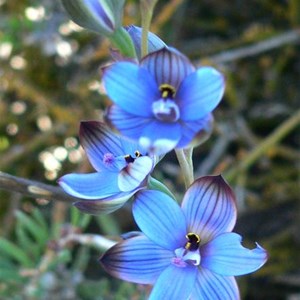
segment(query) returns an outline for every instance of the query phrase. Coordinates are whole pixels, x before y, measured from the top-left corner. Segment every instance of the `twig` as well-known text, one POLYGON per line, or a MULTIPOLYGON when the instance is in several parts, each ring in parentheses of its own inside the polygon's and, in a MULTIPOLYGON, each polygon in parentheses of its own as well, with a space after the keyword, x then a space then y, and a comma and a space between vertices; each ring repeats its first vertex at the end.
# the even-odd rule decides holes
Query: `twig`
POLYGON ((216 125, 216 130, 219 136, 211 150, 207 153, 205 158, 202 163, 200 163, 195 173, 195 177, 197 178, 206 174, 213 173, 212 171, 220 159, 224 154, 228 146, 231 142, 237 138, 236 130, 233 130, 232 125, 232 124, 225 122, 224 123, 220 123, 216 125))
POLYGON ((67 244, 71 242, 75 242, 79 243, 83 245, 95 247, 101 250, 106 250, 110 248, 116 244, 117 242, 111 240, 104 237, 100 235, 92 234, 77 234, 73 233, 59 240, 59 247, 64 248, 67 244))
POLYGON ((262 53, 282 46, 286 44, 290 44, 295 43, 300 41, 300 29, 295 29, 281 34, 275 37, 256 43, 252 45, 243 47, 236 49, 225 51, 221 53, 204 58, 198 61, 197 65, 201 65, 204 60, 212 61, 216 64, 220 64, 238 60, 247 57, 258 55, 262 53))
POLYGON ((253 163, 278 143, 286 136, 295 128, 300 125, 300 110, 299 110, 279 126, 262 142, 254 149, 240 162, 238 166, 233 168, 225 173, 225 178, 229 181, 233 180, 241 171, 244 171, 251 167, 253 163))
POLYGON ((162 8, 160 12, 155 19, 151 27, 154 32, 157 32, 172 16, 175 12, 178 7, 178 6, 182 4, 183 0, 174 0, 170 1, 162 8))
POLYGON ((39 147, 43 145, 59 132, 64 132, 65 130, 65 126, 61 124, 58 124, 48 131, 39 133, 37 134, 29 140, 26 144, 15 147, 10 148, 7 152, 1 155, 0 162, 0 166, 2 170, 4 170, 11 166, 13 163, 29 154, 33 152, 39 147))
POLYGON ((65 193, 61 188, 35 181, 14 176, 0 171, 0 189, 2 189, 11 192, 17 192, 30 197, 35 198, 40 198, 49 200, 54 201, 61 201, 71 203, 79 200, 77 198, 73 197, 65 193))
POLYGON ((26 285, 25 290, 25 294, 31 295, 37 290, 39 281, 42 275, 49 270, 49 268, 53 262, 57 257, 57 253, 58 251, 68 247, 72 242, 76 242, 82 245, 91 247, 95 247, 101 250, 106 250, 114 246, 117 242, 108 239, 102 236, 93 234, 80 234, 72 233, 64 237, 63 237, 57 241, 57 249, 51 249, 51 247, 48 248, 45 253, 42 257, 38 266, 34 269, 24 269, 20 271, 20 274, 24 276, 31 277, 30 282, 26 285))

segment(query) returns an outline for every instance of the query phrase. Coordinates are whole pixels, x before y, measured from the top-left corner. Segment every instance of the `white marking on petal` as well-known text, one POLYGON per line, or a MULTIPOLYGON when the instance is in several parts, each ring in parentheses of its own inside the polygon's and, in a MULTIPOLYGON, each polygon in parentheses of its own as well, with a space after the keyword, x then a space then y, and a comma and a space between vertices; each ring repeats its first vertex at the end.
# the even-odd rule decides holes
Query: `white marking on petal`
POLYGON ((153 142, 149 139, 145 137, 141 137, 139 140, 140 146, 148 150, 149 153, 152 154, 159 155, 164 154, 174 149, 178 142, 178 140, 160 139, 156 140, 153 142))
POLYGON ((137 188, 139 186, 140 186, 146 177, 151 171, 153 167, 153 161, 150 157, 146 156, 142 156, 137 158, 136 158, 134 162, 133 163, 129 163, 128 166, 121 170, 121 171, 118 176, 118 186, 122 192, 127 192, 137 188))

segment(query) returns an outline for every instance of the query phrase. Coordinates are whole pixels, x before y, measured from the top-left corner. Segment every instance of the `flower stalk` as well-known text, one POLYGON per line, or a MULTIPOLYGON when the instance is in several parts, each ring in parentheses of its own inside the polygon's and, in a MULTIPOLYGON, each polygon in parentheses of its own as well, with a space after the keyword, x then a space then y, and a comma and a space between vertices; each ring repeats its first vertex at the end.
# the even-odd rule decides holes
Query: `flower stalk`
POLYGON ((183 179, 184 179, 185 187, 187 188, 193 183, 194 179, 193 166, 193 162, 192 158, 193 148, 189 148, 185 149, 177 149, 175 150, 176 154, 180 167, 182 171, 183 179))
POLYGON ((148 52, 148 34, 153 14, 154 8, 157 2, 157 0, 144 0, 142 1, 141 2, 141 7, 142 27, 142 34, 141 53, 141 57, 147 56, 148 52))

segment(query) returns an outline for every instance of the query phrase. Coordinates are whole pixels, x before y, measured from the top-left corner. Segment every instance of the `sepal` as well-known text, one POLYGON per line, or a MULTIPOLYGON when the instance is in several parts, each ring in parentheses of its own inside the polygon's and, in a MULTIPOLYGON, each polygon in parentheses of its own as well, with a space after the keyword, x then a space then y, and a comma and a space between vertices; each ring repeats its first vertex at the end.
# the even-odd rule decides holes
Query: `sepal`
POLYGON ((73 203, 74 206, 82 212, 85 213, 93 215, 106 214, 112 213, 122 207, 132 196, 136 191, 136 190, 130 193, 124 193, 117 196, 113 199, 109 198, 108 199, 94 200, 84 200, 73 203))
POLYGON ((148 188, 151 190, 157 190, 162 192, 166 194, 175 200, 176 200, 175 196, 173 194, 169 189, 168 187, 158 180, 154 178, 151 176, 149 176, 148 184, 148 188))

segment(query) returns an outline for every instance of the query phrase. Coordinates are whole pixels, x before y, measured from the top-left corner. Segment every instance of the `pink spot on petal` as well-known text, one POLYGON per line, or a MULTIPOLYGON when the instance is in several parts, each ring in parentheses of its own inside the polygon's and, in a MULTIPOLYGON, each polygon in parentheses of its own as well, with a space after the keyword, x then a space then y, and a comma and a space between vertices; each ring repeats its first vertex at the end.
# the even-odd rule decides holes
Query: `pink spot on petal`
POLYGON ((187 263, 180 257, 173 257, 171 261, 172 263, 178 267, 181 267, 182 268, 187 266, 187 263))
POLYGON ((108 153, 104 154, 103 158, 103 162, 106 166, 110 166, 115 162, 115 158, 113 154, 111 153, 108 153))

